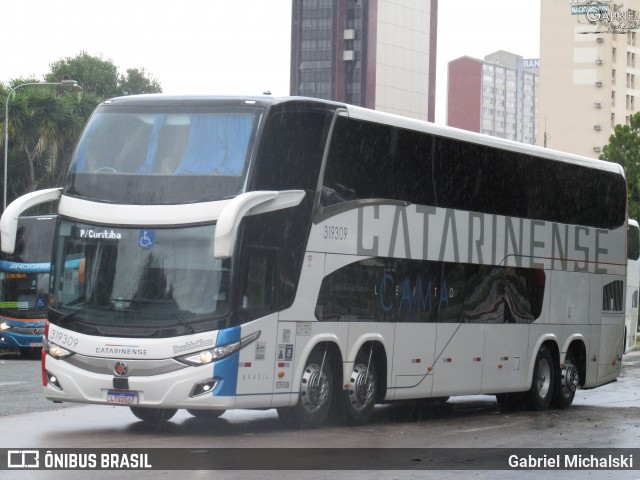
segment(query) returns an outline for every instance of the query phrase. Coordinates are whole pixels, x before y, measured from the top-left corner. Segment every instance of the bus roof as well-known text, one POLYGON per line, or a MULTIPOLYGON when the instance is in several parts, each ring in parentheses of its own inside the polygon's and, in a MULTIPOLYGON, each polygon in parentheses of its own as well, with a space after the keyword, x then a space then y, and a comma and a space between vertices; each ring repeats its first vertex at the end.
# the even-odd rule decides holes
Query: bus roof
POLYGON ((103 105, 141 106, 202 105, 218 105, 222 104, 233 105, 254 105, 266 107, 287 103, 301 103, 322 105, 330 109, 342 108, 346 110, 350 118, 380 123, 423 132, 467 142, 503 149, 563 162, 577 164, 591 168, 614 172, 624 176, 624 169, 619 164, 590 158, 546 148, 459 129, 453 127, 437 125, 433 123, 402 116, 338 102, 307 97, 288 96, 283 97, 265 96, 178 95, 156 94, 145 94, 113 98, 103 102, 103 105))

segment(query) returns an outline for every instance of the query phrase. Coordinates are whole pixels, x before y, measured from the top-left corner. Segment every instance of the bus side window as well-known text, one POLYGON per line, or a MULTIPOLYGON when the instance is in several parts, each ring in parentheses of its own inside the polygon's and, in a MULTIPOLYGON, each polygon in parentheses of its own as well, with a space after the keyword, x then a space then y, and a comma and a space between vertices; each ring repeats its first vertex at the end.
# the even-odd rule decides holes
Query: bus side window
POLYGON ((262 139, 263 144, 260 151, 262 157, 255 175, 255 183, 254 188, 258 190, 283 190, 292 189, 315 190, 322 160, 327 132, 332 118, 330 112, 281 112, 269 117, 262 139))
POLYGON ((274 304, 275 284, 275 252, 269 250, 255 249, 250 249, 247 263, 246 276, 242 298, 242 307, 246 309, 250 309, 266 307, 274 304))

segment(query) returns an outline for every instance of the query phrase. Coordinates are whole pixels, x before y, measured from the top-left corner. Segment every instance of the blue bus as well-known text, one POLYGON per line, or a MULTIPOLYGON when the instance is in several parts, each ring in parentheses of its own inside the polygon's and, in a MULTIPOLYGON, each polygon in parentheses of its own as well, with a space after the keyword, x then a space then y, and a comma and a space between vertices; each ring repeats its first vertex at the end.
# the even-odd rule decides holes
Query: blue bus
POLYGON ((23 357, 39 357, 43 341, 43 334, 47 315, 51 252, 56 217, 52 215, 19 217, 16 248, 13 254, 0 254, 0 348, 18 349, 23 357))

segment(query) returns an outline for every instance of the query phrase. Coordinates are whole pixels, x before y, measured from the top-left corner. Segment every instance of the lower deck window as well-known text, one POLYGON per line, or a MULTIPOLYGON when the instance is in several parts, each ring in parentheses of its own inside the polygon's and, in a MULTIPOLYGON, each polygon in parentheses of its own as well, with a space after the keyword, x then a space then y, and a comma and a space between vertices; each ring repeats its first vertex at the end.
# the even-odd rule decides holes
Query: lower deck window
POLYGON ((499 323, 531 323, 541 315, 546 276, 542 269, 537 269, 384 258, 361 260, 331 273, 323 280, 316 308, 316 317, 322 321, 376 321, 409 322, 499 323))

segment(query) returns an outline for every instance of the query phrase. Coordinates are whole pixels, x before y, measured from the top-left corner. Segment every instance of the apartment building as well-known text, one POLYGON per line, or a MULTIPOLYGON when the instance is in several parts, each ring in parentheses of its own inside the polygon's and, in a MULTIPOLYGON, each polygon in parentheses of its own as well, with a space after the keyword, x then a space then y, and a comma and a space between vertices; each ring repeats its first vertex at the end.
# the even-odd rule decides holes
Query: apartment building
POLYGON ((435 121, 435 89, 437 26, 437 0, 292 0, 292 29, 290 94, 334 100, 424 120, 435 121))
POLYGON ((481 60, 464 56, 448 63, 447 110, 447 125, 463 129, 535 145, 537 136, 538 82, 538 59, 525 59, 521 56, 505 51, 496 51, 481 60))
POLYGON ((639 24, 640 0, 626 0, 624 4, 607 1, 591 2, 579 2, 571 0, 541 0, 540 95, 537 144, 551 148, 594 158, 598 157, 613 131, 615 125, 628 123, 630 117, 636 110, 640 95, 640 37, 639 24))

